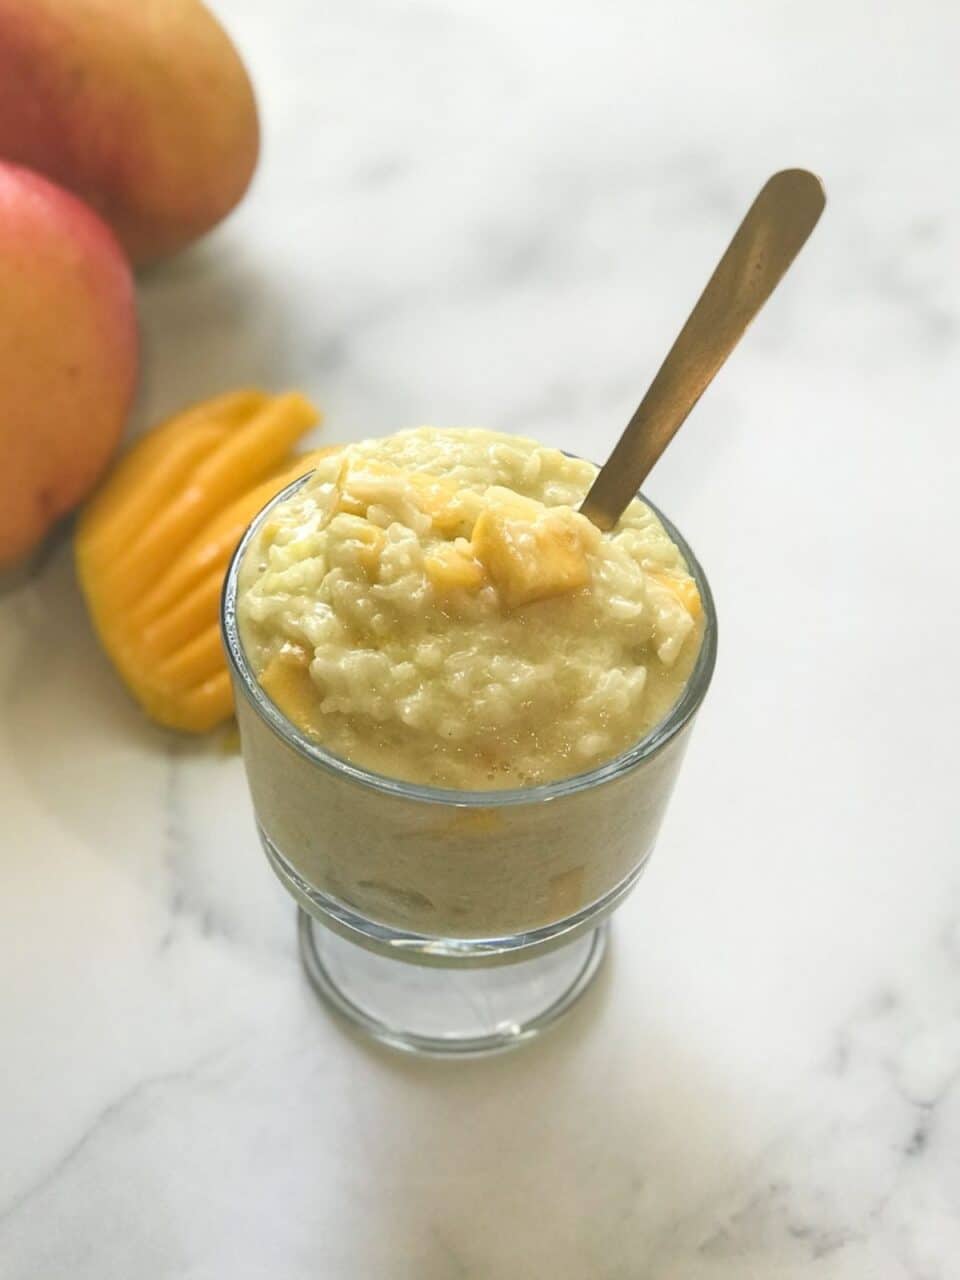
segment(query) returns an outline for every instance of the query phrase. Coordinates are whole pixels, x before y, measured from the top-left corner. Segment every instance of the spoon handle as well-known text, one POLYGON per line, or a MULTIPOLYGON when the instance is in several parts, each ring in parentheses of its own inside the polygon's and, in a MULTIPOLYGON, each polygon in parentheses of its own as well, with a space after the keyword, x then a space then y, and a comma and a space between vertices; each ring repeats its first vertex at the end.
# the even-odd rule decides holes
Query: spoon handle
POLYGON ((581 512, 602 530, 612 529, 643 481, 798 253, 816 224, 825 205, 825 194, 819 179, 803 169, 787 169, 772 176, 756 197, 643 399, 582 503, 581 512))

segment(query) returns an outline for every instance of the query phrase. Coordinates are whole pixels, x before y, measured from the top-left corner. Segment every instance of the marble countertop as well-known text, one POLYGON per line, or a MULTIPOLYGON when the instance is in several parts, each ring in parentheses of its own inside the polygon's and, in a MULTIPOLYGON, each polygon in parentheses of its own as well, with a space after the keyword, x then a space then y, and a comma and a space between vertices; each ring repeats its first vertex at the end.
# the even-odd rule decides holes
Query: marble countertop
POLYGON ((795 271, 697 409, 647 487, 697 547, 714 585, 722 621, 720 661, 651 870, 617 919, 612 957, 598 986, 558 1030, 511 1056, 463 1063, 416 1062, 360 1043, 317 1004, 297 967, 293 910, 257 848, 239 759, 220 740, 197 744, 152 729, 128 700, 92 639, 62 538, 32 580, 0 601, 0 963, 0 1272, 5 1280, 261 1280, 516 1280, 939 1280, 960 1274, 960 838, 955 797, 960 612, 956 588, 960 318, 954 9, 936 0, 903 5, 675 0, 561 3, 220 0, 217 7, 249 58, 262 101, 266 149, 255 187, 238 213, 205 243, 141 278, 146 371, 132 431, 187 401, 242 382, 305 388, 326 410, 329 441, 429 422, 520 430, 600 458, 612 444, 756 189, 773 169, 801 163, 824 175, 831 204, 795 271))

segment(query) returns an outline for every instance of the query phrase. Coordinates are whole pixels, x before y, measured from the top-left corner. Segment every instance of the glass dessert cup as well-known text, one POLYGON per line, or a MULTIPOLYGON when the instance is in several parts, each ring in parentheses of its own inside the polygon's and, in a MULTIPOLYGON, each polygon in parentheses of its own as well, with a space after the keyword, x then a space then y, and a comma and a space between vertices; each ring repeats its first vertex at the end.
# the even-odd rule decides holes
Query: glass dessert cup
POLYGON ((286 719, 257 682, 240 640, 236 609, 241 563, 253 538, 274 507, 305 481, 301 479, 280 493, 253 521, 237 549, 225 580, 221 618, 246 769, 261 843, 277 876, 299 906, 299 951, 310 983, 329 1005, 372 1038, 398 1049, 436 1055, 474 1055, 507 1049, 530 1039, 555 1022, 588 987, 604 957, 610 914, 638 881, 649 859, 694 720, 709 684, 715 663, 717 628, 713 601, 704 572, 679 532, 648 502, 685 558, 703 601, 704 625, 699 655, 679 700, 646 737, 601 766, 575 776, 522 789, 466 791, 418 785, 372 773, 330 753, 286 719))

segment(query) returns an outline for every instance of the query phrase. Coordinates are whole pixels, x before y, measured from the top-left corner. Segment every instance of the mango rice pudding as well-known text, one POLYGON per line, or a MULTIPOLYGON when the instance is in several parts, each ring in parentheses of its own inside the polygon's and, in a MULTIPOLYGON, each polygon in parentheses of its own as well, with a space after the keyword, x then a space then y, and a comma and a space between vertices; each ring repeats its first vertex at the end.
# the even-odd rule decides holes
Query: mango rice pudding
POLYGON ((693 710, 709 680, 713 637, 703 672, 696 663, 707 625, 697 587, 680 552, 650 508, 635 500, 611 534, 602 534, 576 510, 597 468, 532 441, 482 430, 422 428, 348 446, 328 456, 290 496, 274 502, 255 522, 228 586, 225 617, 245 763, 260 831, 276 870, 294 892, 322 899, 400 933, 449 938, 502 937, 552 924, 621 891, 650 853, 679 765, 693 710), (576 780, 644 739, 677 702, 696 665, 695 702, 631 766, 589 782, 576 780), (315 756, 289 735, 288 722, 323 751, 315 756), (563 778, 561 794, 538 789, 563 778), (403 783, 428 784, 430 791, 405 790, 403 783), (365 771, 358 776, 330 756, 365 771))
POLYGON ((374 772, 418 783, 468 789, 530 786, 589 770, 641 739, 678 699, 699 648, 702 611, 697 590, 679 552, 652 511, 635 499, 612 534, 605 535, 575 510, 595 475, 594 466, 528 440, 482 430, 422 428, 356 444, 322 460, 309 482, 272 512, 244 561, 238 612, 244 647, 264 690, 293 723, 334 754, 374 772))

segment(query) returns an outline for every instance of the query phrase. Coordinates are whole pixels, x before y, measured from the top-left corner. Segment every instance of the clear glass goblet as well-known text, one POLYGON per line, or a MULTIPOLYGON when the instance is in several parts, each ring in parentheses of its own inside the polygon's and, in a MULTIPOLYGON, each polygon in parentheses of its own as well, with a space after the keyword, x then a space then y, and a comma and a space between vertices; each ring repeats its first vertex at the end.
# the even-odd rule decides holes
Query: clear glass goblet
POLYGON ((699 655, 679 701, 648 735, 612 760, 580 775, 523 789, 467 791, 422 786, 372 773, 330 753, 291 723, 260 687, 239 639, 236 608, 240 567, 253 538, 272 510, 304 483, 306 476, 283 491, 254 519, 237 549, 225 580, 221 618, 248 781, 260 839, 275 873, 299 906, 299 950, 309 981, 330 1006, 376 1040, 410 1052, 469 1056, 507 1049, 528 1040, 556 1021, 583 994, 598 971, 606 946, 609 915, 636 884, 649 859, 693 723, 712 676, 718 639, 714 603, 705 575, 687 543, 661 512, 657 514, 680 549, 700 591, 705 621, 699 655))

